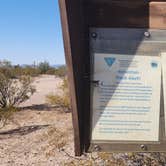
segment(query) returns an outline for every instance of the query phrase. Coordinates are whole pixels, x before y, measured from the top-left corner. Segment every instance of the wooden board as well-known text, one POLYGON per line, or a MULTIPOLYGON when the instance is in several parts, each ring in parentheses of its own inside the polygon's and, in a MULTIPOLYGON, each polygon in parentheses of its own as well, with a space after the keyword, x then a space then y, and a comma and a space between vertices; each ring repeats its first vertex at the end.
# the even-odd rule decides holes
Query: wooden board
POLYGON ((88 13, 87 18, 89 26, 94 27, 128 27, 132 28, 136 27, 145 28, 152 28, 165 29, 166 27, 166 2, 153 2, 141 0, 139 1, 124 1, 116 0, 118 1, 112 0, 113 1, 107 0, 102 1, 98 0, 91 0, 90 3, 86 3, 88 13))
POLYGON ((150 3, 149 16, 149 27, 154 28, 162 29, 166 29, 166 2, 152 2, 150 3))

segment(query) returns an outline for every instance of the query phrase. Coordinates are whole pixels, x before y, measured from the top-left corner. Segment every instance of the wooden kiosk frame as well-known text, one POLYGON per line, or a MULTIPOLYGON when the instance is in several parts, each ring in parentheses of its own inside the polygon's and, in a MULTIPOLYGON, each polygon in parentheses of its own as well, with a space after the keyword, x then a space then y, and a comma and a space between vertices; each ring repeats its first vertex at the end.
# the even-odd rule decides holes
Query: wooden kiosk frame
MULTIPOLYGON (((90 41, 89 28, 134 28, 157 29, 166 29, 166 2, 163 0, 59 0, 64 41, 65 52, 67 65, 68 69, 68 74, 70 85, 72 108, 73 121, 74 131, 75 151, 76 155, 80 155, 84 152, 91 150, 111 151, 166 151, 166 141, 162 140, 157 144, 149 144, 148 148, 143 144, 133 144, 125 143, 110 144, 109 142, 92 144, 90 138, 90 127, 91 123, 90 112, 90 86, 91 82, 90 77, 91 74, 90 69, 90 41)), ((161 101, 161 109, 163 109, 163 101, 161 101)), ((160 124, 163 125, 164 122, 160 124)))

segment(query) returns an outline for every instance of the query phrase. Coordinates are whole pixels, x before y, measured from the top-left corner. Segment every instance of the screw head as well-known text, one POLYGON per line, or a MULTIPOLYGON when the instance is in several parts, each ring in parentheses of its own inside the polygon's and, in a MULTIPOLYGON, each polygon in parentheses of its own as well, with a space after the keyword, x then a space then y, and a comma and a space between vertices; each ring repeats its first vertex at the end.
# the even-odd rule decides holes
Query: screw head
POLYGON ((100 151, 101 147, 100 149, 99 145, 94 145, 94 149, 96 152, 100 151))
POLYGON ((97 38, 97 33, 93 32, 92 34, 91 32, 91 37, 95 39, 97 38))
POLYGON ((145 145, 141 145, 141 149, 144 151, 146 151, 147 150, 147 146, 145 145))
POLYGON ((144 36, 148 38, 151 36, 150 32, 146 31, 145 33, 144 31, 144 36))

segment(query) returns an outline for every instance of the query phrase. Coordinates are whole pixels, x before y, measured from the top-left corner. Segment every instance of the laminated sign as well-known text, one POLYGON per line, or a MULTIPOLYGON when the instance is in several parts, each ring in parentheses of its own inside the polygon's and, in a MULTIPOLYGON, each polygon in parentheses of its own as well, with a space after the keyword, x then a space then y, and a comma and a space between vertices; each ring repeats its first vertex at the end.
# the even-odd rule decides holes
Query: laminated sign
POLYGON ((111 141, 159 141, 159 126, 160 104, 161 76, 161 60, 159 56, 121 55, 110 54, 94 53, 94 59, 93 80, 98 81, 98 85, 93 87, 92 102, 92 141, 100 141, 104 140, 111 141))

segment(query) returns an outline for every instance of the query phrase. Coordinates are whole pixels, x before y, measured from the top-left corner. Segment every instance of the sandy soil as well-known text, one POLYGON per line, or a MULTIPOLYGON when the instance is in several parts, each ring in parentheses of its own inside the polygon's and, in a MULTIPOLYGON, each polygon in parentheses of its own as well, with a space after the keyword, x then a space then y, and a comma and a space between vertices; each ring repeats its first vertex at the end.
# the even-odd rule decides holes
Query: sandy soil
POLYGON ((57 94, 62 92, 59 89, 59 87, 62 83, 62 79, 51 75, 41 75, 40 77, 34 78, 34 82, 33 84, 36 89, 36 91, 32 97, 31 95, 31 98, 24 103, 20 105, 23 106, 29 106, 36 105, 45 104, 46 100, 45 99, 46 95, 50 94, 51 93, 55 93, 57 94))
POLYGON ((71 114, 63 112, 63 110, 56 108, 52 108, 45 104, 45 96, 50 93, 61 93, 58 87, 62 84, 62 80, 53 76, 45 75, 35 78, 34 83, 33 83, 37 90, 35 94, 27 101, 20 106, 26 108, 16 113, 13 117, 4 128, 0 130, 0 166, 16 166, 23 165, 28 166, 35 165, 51 166, 58 165, 62 165, 62 162, 68 161, 69 157, 67 153, 74 156, 73 141, 73 134, 71 118, 71 114))
POLYGON ((74 157, 73 132, 71 117, 71 113, 65 113, 62 109, 58 108, 52 108, 46 105, 45 104, 45 97, 48 93, 52 92, 61 93, 57 87, 62 83, 61 79, 50 76, 42 76, 35 79, 34 85, 36 85, 37 93, 32 96, 30 100, 21 105, 26 107, 19 112, 17 112, 4 128, 0 130, 0 166, 67 166, 133 166, 166 166, 166 159, 165 154, 155 153, 149 153, 145 154, 141 153, 137 154, 129 153, 112 154, 108 153, 99 153, 85 154, 81 157, 74 157))
POLYGON ((71 115, 67 113, 64 113, 59 110, 43 110, 42 111, 36 110, 26 110, 16 113, 14 117, 13 122, 10 122, 4 129, 0 131, 0 166, 17 166, 21 165, 29 166, 36 165, 47 166, 61 165, 62 161, 66 161, 69 159, 62 150, 61 152, 61 148, 65 149, 65 151, 70 153, 73 152, 73 143, 71 119, 71 115), (64 126, 68 127, 64 129, 64 126))

